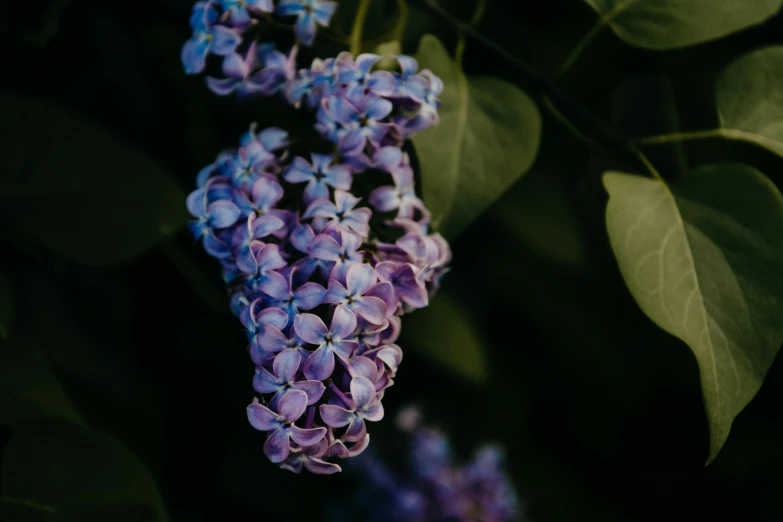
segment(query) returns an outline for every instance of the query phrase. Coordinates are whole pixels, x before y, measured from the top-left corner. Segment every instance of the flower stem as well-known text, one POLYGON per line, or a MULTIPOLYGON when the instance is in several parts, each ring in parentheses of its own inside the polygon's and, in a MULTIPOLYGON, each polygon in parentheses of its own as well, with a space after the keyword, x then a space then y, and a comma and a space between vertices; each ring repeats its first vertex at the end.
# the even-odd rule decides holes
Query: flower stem
POLYGON ((557 76, 562 76, 566 74, 578 59, 587 47, 601 30, 604 26, 604 24, 600 22, 593 26, 589 32, 581 39, 571 52, 567 58, 557 71, 557 76))
POLYGON ((668 143, 702 139, 720 137, 722 133, 721 129, 707 129, 709 130, 704 130, 658 135, 635 139, 634 142, 640 145, 651 145, 668 143))
POLYGON ((44 504, 34 501, 26 499, 22 499, 4 496, 0 496, 0 503, 11 504, 23 506, 51 513, 56 513, 56 508, 52 506, 44 504))
POLYGON ((355 16, 350 37, 350 52, 355 56, 361 52, 362 48, 362 40, 364 27, 368 13, 371 0, 360 0, 355 16))
MULTIPOLYGON (((468 28, 472 28, 479 23, 486 9, 487 0, 479 0, 475 8, 473 15, 470 20, 466 25, 468 28)), ((462 30, 455 51, 455 60, 461 65, 465 47, 465 31, 462 30)))

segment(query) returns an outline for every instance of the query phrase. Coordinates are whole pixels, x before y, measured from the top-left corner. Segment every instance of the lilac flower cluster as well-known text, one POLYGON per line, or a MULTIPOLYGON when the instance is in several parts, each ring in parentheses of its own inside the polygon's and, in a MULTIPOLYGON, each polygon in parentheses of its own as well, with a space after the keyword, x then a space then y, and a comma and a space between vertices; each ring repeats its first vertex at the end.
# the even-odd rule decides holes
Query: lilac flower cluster
POLYGON ((350 509, 343 507, 334 518, 342 521, 370 519, 381 522, 509 522, 521 519, 517 495, 503 468, 503 451, 496 447, 487 446, 480 449, 469 463, 461 466, 454 463, 448 440, 441 432, 420 424, 417 410, 411 409, 399 414, 410 439, 410 458, 407 473, 393 472, 370 450, 357 460, 352 468, 360 474, 364 485, 357 493, 357 500, 350 509))
POLYGON ((354 61, 349 52, 332 59, 314 61, 311 69, 295 71, 296 45, 287 56, 250 38, 251 28, 269 14, 298 17, 294 30, 300 43, 311 44, 317 25, 327 26, 337 4, 323 0, 281 0, 275 9, 271 0, 217 0, 195 4, 191 21, 195 36, 183 46, 182 57, 187 73, 201 72, 207 53, 223 56, 224 78, 208 78, 208 84, 216 93, 284 93, 289 102, 318 109, 315 127, 324 138, 334 144, 335 153, 290 157, 288 133, 275 127, 257 132, 255 125, 241 138, 238 149, 225 151, 197 175, 197 189, 189 195, 186 206, 195 219, 189 227, 208 253, 219 260, 231 298, 231 308, 247 331, 250 355, 256 367, 253 387, 259 395, 246 410, 252 427, 268 433, 263 449, 271 461, 297 473, 303 468, 322 475, 341 471, 330 459, 359 455, 369 444, 366 424, 383 418, 382 397, 394 378, 403 353, 396 343, 403 313, 426 306, 452 258, 449 246, 440 235, 429 230, 430 214, 415 193, 412 167, 401 147, 408 136, 436 121, 440 81, 428 71, 416 72, 417 64, 411 57, 397 57, 402 73, 372 70, 379 56, 364 54, 354 61), (366 195, 370 208, 351 192, 354 177, 368 171, 386 175, 391 184, 378 184, 366 195))
POLYGON ((370 165, 369 158, 379 146, 388 145, 400 146, 406 139, 438 121, 439 96, 443 88, 442 81, 429 70, 418 71, 417 61, 409 56, 396 56, 398 71, 377 70, 381 57, 368 52, 355 58, 348 52, 340 53, 336 58, 314 59, 309 68, 297 69, 298 43, 287 54, 275 49, 275 44, 255 41, 253 28, 263 16, 298 16, 294 29, 299 42, 309 46, 315 37, 316 25, 327 27, 336 7, 336 2, 321 0, 281 0, 275 9, 271 0, 214 0, 195 4, 191 18, 192 38, 183 45, 182 60, 187 74, 198 74, 205 69, 207 54, 222 56, 222 77, 207 77, 207 84, 214 93, 221 95, 236 93, 241 96, 281 94, 283 99, 297 107, 304 106, 317 111, 317 129, 325 139, 338 144, 339 154, 352 159, 348 162, 354 169, 363 170, 370 165))
POLYGON ((188 196, 187 207, 196 219, 189 224, 194 236, 202 239, 205 250, 220 261, 231 296, 231 307, 246 329, 256 371, 252 386, 262 396, 247 407, 251 426, 269 433, 263 450, 272 461, 298 473, 303 466, 315 473, 332 473, 341 469, 324 459, 357 455, 369 442, 365 424, 383 418, 381 401, 385 389, 391 386, 403 352, 394 343, 400 331, 400 315, 426 305, 450 261, 450 248, 440 235, 428 233, 427 212, 413 191, 412 177, 405 153, 394 147, 382 147, 373 157, 373 164, 387 172, 396 185, 380 186, 368 198, 378 218, 350 192, 355 170, 332 155, 312 154, 310 160, 297 156, 288 162, 288 134, 274 127, 258 132, 252 126, 237 150, 225 151, 197 176, 197 189, 188 196), (398 237, 394 242, 381 242, 377 232, 398 237), (391 219, 379 219, 389 213, 391 219))

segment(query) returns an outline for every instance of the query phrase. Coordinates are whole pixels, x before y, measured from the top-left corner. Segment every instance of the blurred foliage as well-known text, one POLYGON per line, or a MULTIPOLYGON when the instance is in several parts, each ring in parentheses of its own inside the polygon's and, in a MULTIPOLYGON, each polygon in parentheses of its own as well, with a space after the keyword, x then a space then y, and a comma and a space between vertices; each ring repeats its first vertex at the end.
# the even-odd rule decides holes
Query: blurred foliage
MULTIPOLYGON (((227 505, 235 519, 323 520, 324 506, 342 500, 358 478, 297 476, 270 465, 245 417, 253 372, 242 328, 230 314, 220 314, 220 270, 182 229, 185 195, 199 169, 236 140, 250 122, 308 129, 308 119, 271 100, 238 102, 209 95, 202 80, 184 75, 178 59, 192 0, 166 0, 147 6, 79 0, 60 10, 60 1, 3 3, 1 13, 8 74, 2 97, 1 243, 0 334, 0 370, 1 518, 8 521, 59 520, 163 521, 163 499, 169 520, 210 521, 225 518, 227 505), (29 41, 45 27, 46 38, 29 41)), ((456 234, 454 263, 431 307, 406 317, 399 342, 406 354, 396 382, 383 399, 389 416, 408 402, 421 402, 464 453, 488 439, 503 444, 530 521, 631 521, 720 519, 782 520, 783 421, 778 414, 783 393, 783 366, 773 360, 755 398, 735 419, 723 449, 709 468, 710 441, 698 375, 702 361, 680 340, 657 328, 635 303, 614 257, 605 224, 607 196, 600 181, 605 170, 645 174, 637 157, 608 147, 592 131, 576 137, 544 106, 539 84, 520 68, 435 14, 425 1, 373 0, 363 32, 363 51, 397 39, 404 53, 415 54, 423 37, 441 42, 434 71, 455 76, 444 92, 444 124, 416 143, 425 196, 433 207, 453 212, 442 222, 456 234), (487 143, 456 141, 448 104, 460 81, 468 84, 468 96, 454 101, 474 115, 468 128, 487 143), (446 160, 464 152, 486 159, 470 172, 446 160), (534 147, 539 115, 528 97, 541 107, 542 140, 534 147), (475 199, 454 196, 453 188, 479 190, 475 199), (473 125, 502 125, 498 139, 473 125)), ((488 0, 473 29, 543 75, 627 141, 633 138, 676 191, 702 164, 739 163, 752 166, 781 188, 780 159, 768 140, 779 142, 776 49, 783 21, 776 13, 781 1, 715 2, 613 2, 488 0), (670 138, 684 129, 711 130, 684 142, 670 138), (763 137, 749 140, 726 132, 733 129, 763 137), (688 18, 677 7, 695 5, 688 18), (645 16, 661 3, 658 18, 645 16), (660 53, 629 45, 669 49, 660 53)), ((336 22, 307 56, 330 56, 347 48, 357 1, 341 0, 336 22)), ((478 1, 442 0, 441 5, 459 20, 472 20, 478 1)), ((394 449, 395 430, 384 421, 373 432, 373 445, 382 452, 394 449)), ((764 280, 769 293, 779 272, 764 280)), ((565 118, 579 118, 565 107, 558 107, 565 118)), ((771 334, 765 351, 778 349, 771 334)))

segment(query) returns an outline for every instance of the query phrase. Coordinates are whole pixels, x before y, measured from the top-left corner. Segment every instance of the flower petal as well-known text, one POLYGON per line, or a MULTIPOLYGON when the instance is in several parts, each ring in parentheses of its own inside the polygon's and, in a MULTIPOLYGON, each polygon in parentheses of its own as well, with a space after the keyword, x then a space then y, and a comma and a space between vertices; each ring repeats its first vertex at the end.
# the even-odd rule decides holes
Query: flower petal
POLYGON ((239 208, 232 202, 227 200, 221 200, 211 203, 206 209, 208 217, 208 226, 215 228, 224 228, 232 225, 239 219, 241 212, 239 208))
POLYGON ((327 430, 323 427, 308 429, 300 428, 296 426, 291 426, 291 438, 298 444, 305 447, 312 446, 318 443, 325 435, 327 430))
POLYGON ((313 474, 327 475, 337 473, 342 471, 340 466, 336 464, 327 462, 317 458, 310 457, 304 459, 304 467, 313 474))
POLYGON ((368 321, 374 324, 382 324, 386 315, 386 304, 380 298, 369 296, 361 297, 355 300, 352 307, 353 311, 365 318, 368 321))
POLYGON ((269 325, 279 330, 282 330, 286 328, 288 321, 288 316, 284 310, 274 307, 270 307, 262 310, 256 317, 256 322, 265 325, 269 325))
POLYGON ((252 383, 254 390, 260 393, 270 393, 277 392, 281 387, 280 379, 276 377, 263 368, 260 368, 256 370, 252 383))
POLYGON ((276 299, 281 300, 286 299, 289 295, 289 284, 287 279, 283 275, 278 272, 268 270, 258 284, 258 289, 270 296, 276 299))
POLYGON ((384 416, 384 410, 381 401, 376 401, 376 402, 366 407, 361 409, 360 414, 366 420, 374 422, 382 420, 384 416))
POLYGON ((316 351, 311 354, 305 362, 303 368, 304 375, 310 380, 322 381, 328 378, 334 370, 335 363, 333 351, 330 345, 325 344, 319 347, 316 351))
POLYGON ((286 383, 293 381, 295 375, 299 368, 301 357, 297 350, 291 349, 285 349, 276 356, 273 365, 274 376, 281 382, 286 383))
POLYGON ((309 310, 321 304, 323 298, 326 293, 327 289, 318 284, 313 282, 309 282, 298 288, 294 293, 295 303, 298 309, 309 310))
MULTIPOLYGON (((288 456, 290 452, 289 435, 289 430, 279 428, 269 435, 264 445, 264 452, 271 461, 275 463, 279 463, 285 460, 288 456)), ((290 393, 285 395, 287 396, 291 394, 290 393)))
POLYGON ((355 404, 357 410, 362 410, 375 401, 376 395, 375 385, 366 377, 358 376, 352 379, 350 384, 351 396, 355 404))
POLYGON ((325 387, 323 383, 319 381, 309 380, 299 381, 292 384, 292 388, 306 393, 308 397, 308 405, 312 405, 319 401, 325 391, 325 387))
POLYGON ((278 411, 281 416, 290 422, 294 422, 299 419, 306 409, 307 403, 307 395, 303 392, 299 390, 291 390, 282 397, 278 405, 278 411))
POLYGON ((324 339, 328 332, 328 330, 321 318, 313 314, 299 314, 294 319, 294 324, 293 328, 296 334, 307 343, 315 345, 319 345, 324 342, 324 339))
POLYGON ((355 413, 338 406, 326 404, 319 407, 320 415, 325 424, 333 428, 340 428, 345 426, 352 422, 356 417, 355 413))
POLYGON ((305 45, 312 45, 316 32, 316 20, 312 13, 302 12, 294 26, 294 31, 297 38, 305 45))
POLYGON ((368 264, 356 264, 349 269, 346 275, 346 284, 348 292, 354 295, 362 295, 375 285, 377 281, 377 276, 373 268, 368 264))
POLYGON ((341 248, 339 243, 333 238, 325 234, 319 234, 313 238, 307 251, 313 258, 329 261, 336 261, 340 258, 341 248))
POLYGON ((254 399, 252 403, 247 408, 248 419, 252 427, 258 430, 267 431, 277 428, 280 424, 278 415, 259 403, 257 399, 254 399))

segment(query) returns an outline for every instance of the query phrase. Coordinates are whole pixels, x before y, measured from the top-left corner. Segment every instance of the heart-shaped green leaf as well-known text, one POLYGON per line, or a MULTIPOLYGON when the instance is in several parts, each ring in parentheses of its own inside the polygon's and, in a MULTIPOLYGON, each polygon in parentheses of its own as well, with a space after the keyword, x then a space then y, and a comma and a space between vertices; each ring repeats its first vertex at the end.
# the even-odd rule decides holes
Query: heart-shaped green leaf
POLYGON ((433 224, 445 237, 452 239, 492 204, 518 179, 530 168, 537 154, 541 129, 541 117, 535 104, 522 90, 505 81, 490 77, 467 78, 462 70, 461 65, 453 60, 438 39, 426 34, 422 39, 416 57, 422 69, 430 69, 443 80, 445 87, 441 96, 440 123, 416 135, 413 140, 421 167, 423 199, 432 213, 433 224))
POLYGON ((650 49, 670 49, 688 46, 716 39, 763 22, 775 14, 783 4, 782 0, 584 0, 600 14, 599 26, 609 25, 618 36, 631 44, 650 49))
POLYGON ((607 230, 622 274, 633 296, 644 312, 662 328, 686 342, 697 358, 710 429, 710 462, 714 459, 728 436, 733 420, 756 394, 783 340, 783 196, 763 174, 747 165, 704 166, 688 173, 677 187, 671 190, 661 181, 620 173, 605 173, 604 183, 610 196, 606 214, 607 230))

